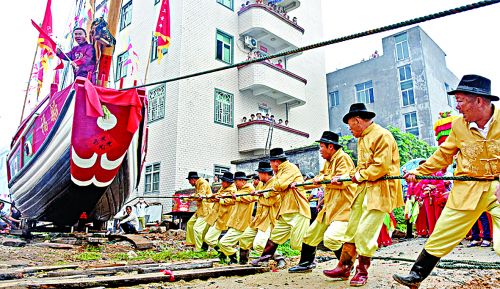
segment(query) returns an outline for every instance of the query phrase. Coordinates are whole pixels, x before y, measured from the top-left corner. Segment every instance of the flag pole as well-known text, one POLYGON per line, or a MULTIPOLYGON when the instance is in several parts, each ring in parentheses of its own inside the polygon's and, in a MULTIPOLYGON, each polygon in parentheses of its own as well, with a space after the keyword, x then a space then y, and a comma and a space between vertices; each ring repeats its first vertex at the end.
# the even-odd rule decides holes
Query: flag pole
MULTIPOLYGON (((152 48, 153 40, 151 40, 150 45, 150 47, 148 55, 146 68, 145 70, 144 83, 146 83, 148 71, 151 60, 152 48)), ((154 35, 153 36, 154 38, 154 35)))
POLYGON ((38 44, 37 42, 34 55, 30 73, 29 75, 29 79, 27 83, 27 86, 24 101, 21 116, 20 123, 22 123, 23 119, 26 102, 28 96, 30 83, 31 81, 33 70, 34 65, 36 61, 36 57, 38 52, 38 44))

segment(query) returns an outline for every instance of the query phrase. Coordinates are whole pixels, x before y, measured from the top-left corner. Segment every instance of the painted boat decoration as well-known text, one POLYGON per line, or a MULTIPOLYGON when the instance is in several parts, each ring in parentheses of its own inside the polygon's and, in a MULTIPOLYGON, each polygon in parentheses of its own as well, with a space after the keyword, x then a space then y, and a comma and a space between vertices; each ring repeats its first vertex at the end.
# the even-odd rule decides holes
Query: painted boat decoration
POLYGON ((85 211, 91 221, 107 221, 119 211, 132 191, 138 186, 140 174, 145 157, 147 144, 147 98, 144 91, 134 89, 123 91, 94 86, 86 78, 78 78, 73 84, 58 92, 51 93, 22 123, 13 139, 10 153, 7 160, 9 187, 17 206, 29 221, 50 221, 57 225, 73 225, 78 219, 81 213, 85 211))

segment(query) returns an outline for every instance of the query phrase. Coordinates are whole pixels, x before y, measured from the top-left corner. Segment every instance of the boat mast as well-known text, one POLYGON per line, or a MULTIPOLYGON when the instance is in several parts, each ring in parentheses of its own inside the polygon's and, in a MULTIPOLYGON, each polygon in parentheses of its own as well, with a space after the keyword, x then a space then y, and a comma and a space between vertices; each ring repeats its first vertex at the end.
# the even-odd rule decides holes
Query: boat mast
POLYGON ((25 109, 27 99, 29 92, 29 87, 31 82, 32 76, 33 71, 36 60, 38 49, 38 44, 37 42, 36 46, 32 64, 31 69, 29 76, 28 83, 27 81, 27 86, 24 100, 23 105, 20 121, 20 123, 22 123, 25 109))
MULTIPOLYGON (((110 69, 113 59, 114 46, 112 47, 107 47, 103 48, 99 65, 97 83, 102 86, 106 87, 109 80, 110 69)), ((111 34, 116 37, 116 33, 118 29, 119 19, 122 2, 122 0, 111 0, 109 6, 109 12, 107 20, 108 24, 108 28, 111 34)))

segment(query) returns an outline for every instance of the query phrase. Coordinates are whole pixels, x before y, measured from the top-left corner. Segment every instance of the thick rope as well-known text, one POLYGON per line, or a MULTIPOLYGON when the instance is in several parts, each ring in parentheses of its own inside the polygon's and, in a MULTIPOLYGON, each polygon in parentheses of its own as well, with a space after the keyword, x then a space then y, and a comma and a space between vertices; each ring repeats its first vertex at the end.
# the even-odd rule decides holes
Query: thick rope
MULTIPOLYGON (((424 176, 416 175, 415 178, 421 180, 442 180, 465 181, 490 181, 499 180, 500 176, 497 176, 493 178, 481 178, 465 176, 424 176)), ((233 195, 228 195, 224 196, 218 196, 202 197, 204 196, 196 197, 177 196, 165 197, 167 198, 171 198, 190 199, 188 198, 197 199, 202 199, 225 198, 233 198, 233 195)), ((252 193, 234 195, 234 197, 253 196, 258 196, 263 194, 267 192, 273 191, 273 189, 262 190, 256 191, 252 193)), ((404 176, 400 175, 398 176, 385 176, 377 180, 378 181, 385 180, 404 179, 404 176)), ((294 185, 297 187, 316 185, 312 182, 306 182, 304 183, 294 185)), ((348 182, 352 181, 351 178, 340 178, 337 182, 348 182)), ((332 180, 326 180, 316 183, 318 184, 330 184, 332 180)))
MULTIPOLYGON (((470 260, 454 260, 442 259, 436 266, 437 268, 448 269, 496 269, 496 270, 500 269, 500 262, 485 262, 470 260)), ((371 259, 376 259, 390 261, 398 261, 414 263, 416 260, 406 258, 378 256, 375 256, 371 259)))
POLYGON ((127 88, 119 89, 121 90, 125 90, 157 85, 180 80, 203 75, 225 70, 271 59, 299 53, 310 50, 326 46, 351 40, 392 30, 444 17, 480 8, 499 3, 500 0, 486 0, 462 6, 416 18, 385 26, 361 32, 338 38, 333 39, 294 49, 250 60, 244 61, 239 63, 217 68, 199 72, 182 76, 146 84, 134 86, 127 88))

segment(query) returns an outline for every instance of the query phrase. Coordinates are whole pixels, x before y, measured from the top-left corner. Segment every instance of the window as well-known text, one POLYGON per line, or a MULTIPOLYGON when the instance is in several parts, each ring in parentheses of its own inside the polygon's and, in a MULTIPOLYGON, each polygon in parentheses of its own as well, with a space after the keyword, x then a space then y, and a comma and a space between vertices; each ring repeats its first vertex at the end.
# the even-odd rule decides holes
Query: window
POLYGON ((158 59, 158 37, 153 35, 152 40, 150 55, 150 62, 152 62, 157 59, 158 59))
POLYGON ((155 164, 148 165, 146 166, 145 171, 145 193, 159 193, 160 170, 160 163, 153 163, 155 164))
POLYGON ((413 87, 413 83, 411 71, 411 65, 409 64, 398 68, 401 92, 402 94, 403 106, 406 106, 415 104, 414 91, 413 87))
POLYGON ((233 0, 217 0, 217 4, 218 3, 232 10, 233 10, 233 0))
POLYGON ((216 42, 216 59, 217 59, 229 64, 232 64, 232 55, 233 37, 218 30, 217 29, 216 42))
POLYGON ((218 165, 214 165, 214 176, 217 176, 219 180, 223 175, 224 172, 226 172, 230 171, 230 168, 228 167, 218 165))
POLYGON ((399 35, 395 36, 396 56, 397 61, 403 60, 409 58, 409 49, 407 37, 407 33, 404 33, 399 35))
POLYGON ((329 98, 328 100, 330 109, 331 108, 339 105, 339 91, 332 91, 334 92, 329 92, 329 98))
POLYGON ((124 29, 126 27, 131 24, 132 18, 132 0, 130 0, 130 1, 123 5, 121 9, 121 14, 120 31, 124 29))
POLYGON ((412 112, 410 113, 404 114, 405 122, 405 126, 406 132, 411 133, 416 136, 418 137, 419 135, 418 123, 417 116, 416 112, 412 112))
POLYGON ((368 103, 373 103, 374 101, 374 96, 372 80, 364 83, 359 84, 355 84, 357 101, 359 102, 368 103))
POLYGON ((455 95, 449 95, 446 93, 450 91, 450 88, 448 84, 444 82, 447 99, 447 102, 450 107, 454 109, 456 109, 456 104, 457 106, 456 100, 454 96, 455 95))
POLYGON ((129 55, 128 51, 127 51, 123 53, 119 55, 118 54, 117 61, 116 70, 115 81, 117 81, 126 76, 127 76, 127 68, 125 65, 125 63, 128 59, 129 55))
POLYGON ((233 127, 233 94, 216 89, 214 99, 214 122, 217 123, 233 127))
POLYGON ((148 100, 149 104, 148 109, 148 123, 164 118, 165 110, 165 104, 166 90, 165 83, 161 85, 156 87, 148 91, 148 100))

